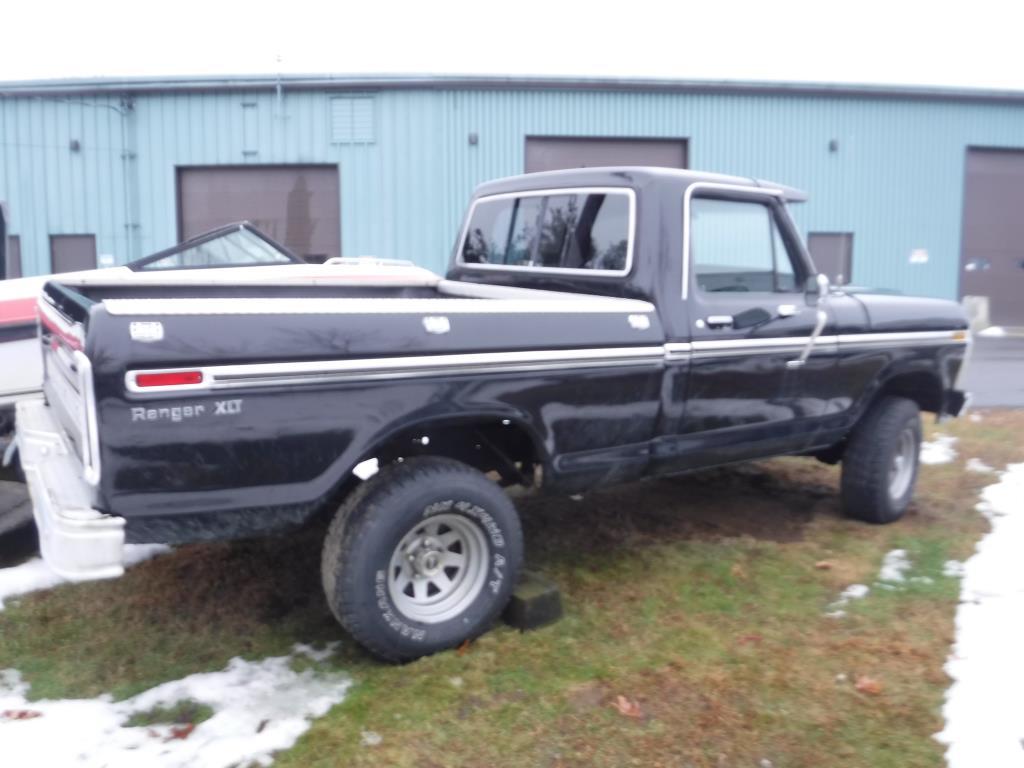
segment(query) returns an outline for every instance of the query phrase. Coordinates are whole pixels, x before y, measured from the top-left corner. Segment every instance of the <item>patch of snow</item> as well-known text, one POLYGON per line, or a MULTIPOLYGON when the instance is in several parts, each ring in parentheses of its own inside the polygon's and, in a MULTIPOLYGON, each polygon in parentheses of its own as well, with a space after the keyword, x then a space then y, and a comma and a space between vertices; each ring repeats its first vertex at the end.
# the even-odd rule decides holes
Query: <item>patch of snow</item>
POLYGON ((949 463, 955 459, 957 453, 952 449, 957 441, 956 437, 941 434, 937 434, 932 441, 923 442, 921 446, 920 461, 925 464, 936 464, 949 463))
POLYGON ((984 337, 990 337, 999 338, 1007 336, 1007 332, 1005 328, 998 326, 991 326, 980 331, 977 335, 984 337))
MULTIPOLYGON (((67 581, 52 571, 41 558, 36 557, 16 566, 0 569, 0 611, 4 610, 4 600, 33 592, 53 588, 67 581)), ((124 567, 130 567, 161 554, 171 551, 168 546, 155 544, 127 544, 124 548, 124 567)))
POLYGON ((323 662, 332 657, 340 645, 340 641, 335 641, 326 644, 325 648, 321 650, 316 649, 310 645, 300 643, 296 643, 293 647, 294 653, 303 655, 315 662, 323 662))
POLYGON ((828 606, 826 615, 830 617, 841 617, 847 615, 843 607, 852 600, 863 599, 871 591, 869 586, 861 584, 854 584, 849 586, 841 592, 838 599, 828 606))
POLYGON ((863 599, 870 592, 870 588, 868 586, 861 584, 855 584, 846 588, 840 595, 840 599, 847 601, 854 599, 863 599))
POLYGON ((994 468, 977 458, 972 457, 967 460, 966 465, 966 470, 968 471, 980 473, 991 473, 995 471, 994 468))
POLYGON ((41 765, 74 765, 86 768, 185 768, 224 768, 241 764, 271 765, 273 752, 289 748, 309 727, 312 718, 320 717, 343 699, 352 682, 342 673, 312 670, 294 671, 289 663, 297 654, 321 657, 306 646, 296 645, 292 654, 251 662, 234 657, 223 671, 197 674, 156 686, 132 698, 115 703, 108 694, 95 699, 28 701, 29 687, 15 670, 0 670, 0 734, 4 768, 34 768, 41 765), (187 699, 204 703, 214 710, 213 716, 182 737, 180 726, 162 725, 131 727, 123 725, 132 715, 187 699), (31 719, 4 719, 2 712, 30 712, 31 719))
POLYGON ((363 730, 361 733, 361 742, 363 746, 374 747, 382 743, 382 737, 378 732, 363 730))
POLYGON ((911 568, 911 564, 907 556, 906 550, 900 549, 895 549, 885 554, 878 576, 878 581, 885 582, 892 584, 905 582, 906 573, 911 568))
POLYGON ((943 575, 952 578, 962 578, 964 574, 964 563, 954 560, 947 560, 943 566, 943 575))
POLYGON ((991 522, 991 530, 978 544, 975 554, 964 563, 961 601, 956 614, 956 640, 945 669, 953 680, 943 708, 946 726, 935 738, 948 746, 945 757, 950 768, 974 768, 978 766, 1017 766, 1024 763, 1024 667, 1020 660, 1024 641, 1024 559, 1021 555, 1021 543, 1024 539, 1024 463, 1010 465, 997 482, 983 489, 977 509, 991 522))
MULTIPOLYGON (((908 581, 907 572, 913 567, 905 549, 894 549, 885 554, 876 580, 873 587, 877 589, 888 590, 900 589, 902 585, 908 581)), ((862 584, 855 584, 848 587, 839 595, 838 599, 829 605, 826 610, 826 616, 837 618, 847 615, 844 607, 852 600, 862 599, 868 595, 872 587, 862 584)), ((918 576, 909 578, 911 582, 924 584, 933 582, 929 577, 918 576)))
POLYGON ((170 553, 173 549, 167 545, 159 544, 127 544, 124 546, 123 559, 124 566, 128 568, 160 555, 170 553))
POLYGON ((52 571, 41 558, 34 558, 19 565, 7 568, 0 569, 0 611, 4 610, 4 600, 32 592, 51 588, 65 582, 65 580, 52 571))

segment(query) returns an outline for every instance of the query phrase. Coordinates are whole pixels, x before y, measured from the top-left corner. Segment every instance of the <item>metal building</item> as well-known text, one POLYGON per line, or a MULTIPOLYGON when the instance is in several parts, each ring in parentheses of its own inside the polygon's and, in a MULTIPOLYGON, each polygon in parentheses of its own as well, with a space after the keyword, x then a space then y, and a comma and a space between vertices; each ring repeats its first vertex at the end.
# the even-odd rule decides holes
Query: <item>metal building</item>
POLYGON ((467 198, 478 181, 525 171, 585 165, 644 164, 685 167, 770 179, 808 190, 812 198, 794 211, 819 264, 836 280, 952 299, 966 294, 990 296, 994 322, 1024 324, 1024 93, 862 86, 514 78, 282 76, 257 77, 70 81, 0 84, 0 197, 9 217, 8 274, 37 274, 128 261, 226 221, 247 218, 306 258, 370 254, 407 259, 443 272, 467 198))

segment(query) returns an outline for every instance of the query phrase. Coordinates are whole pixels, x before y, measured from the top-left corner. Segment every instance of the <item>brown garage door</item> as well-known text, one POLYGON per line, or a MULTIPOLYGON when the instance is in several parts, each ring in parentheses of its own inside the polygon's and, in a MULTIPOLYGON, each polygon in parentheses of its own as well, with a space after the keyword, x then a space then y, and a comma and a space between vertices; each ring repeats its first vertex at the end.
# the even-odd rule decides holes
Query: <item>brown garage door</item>
POLYGON ((967 153, 964 201, 960 291, 962 295, 988 296, 990 300, 990 316, 994 324, 1024 326, 1024 215, 1024 151, 1008 150, 969 149, 967 153))
POLYGON ((685 140, 659 140, 619 138, 535 137, 527 137, 525 151, 525 172, 532 172, 584 167, 621 166, 652 166, 674 168, 685 168, 687 161, 687 145, 685 140))
POLYGON ((311 261, 319 261, 341 255, 339 180, 337 166, 290 166, 232 166, 190 167, 178 169, 179 236, 183 240, 231 222, 247 220, 298 255, 311 261))

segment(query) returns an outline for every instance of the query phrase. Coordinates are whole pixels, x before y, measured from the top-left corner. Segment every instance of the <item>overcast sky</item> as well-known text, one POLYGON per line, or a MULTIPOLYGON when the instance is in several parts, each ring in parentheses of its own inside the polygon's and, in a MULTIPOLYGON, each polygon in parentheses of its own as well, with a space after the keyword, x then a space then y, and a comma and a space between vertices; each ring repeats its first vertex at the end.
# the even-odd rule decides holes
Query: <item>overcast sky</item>
POLYGON ((0 17, 0 80, 83 77, 253 73, 424 74, 508 74, 807 81, 957 86, 1024 90, 1024 4, 1018 0, 906 1, 850 0, 841 3, 795 0, 664 2, 633 0, 574 2, 550 0, 424 0, 420 2, 279 0, 275 3, 194 0, 154 3, 143 0, 23 0, 6 5, 0 17))

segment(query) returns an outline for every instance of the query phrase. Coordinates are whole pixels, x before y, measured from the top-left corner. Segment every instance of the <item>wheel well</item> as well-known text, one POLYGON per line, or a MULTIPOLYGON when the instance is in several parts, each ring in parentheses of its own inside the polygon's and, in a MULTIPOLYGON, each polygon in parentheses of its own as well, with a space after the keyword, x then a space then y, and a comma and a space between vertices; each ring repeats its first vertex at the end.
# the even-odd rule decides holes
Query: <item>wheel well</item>
POLYGON ((529 431, 519 424, 508 419, 491 418, 467 422, 435 422, 411 426, 391 435, 365 454, 364 460, 376 457, 379 467, 414 456, 442 456, 454 459, 473 467, 486 474, 491 473, 504 485, 533 484, 537 468, 542 465, 541 453, 529 431))
MULTIPOLYGON (((943 407, 943 390, 941 382, 934 372, 924 371, 908 371, 891 377, 883 382, 881 386, 875 391, 858 417, 858 424, 864 419, 878 401, 887 396, 894 396, 906 398, 916 403, 921 410, 940 414, 943 407)), ((842 460, 848 441, 848 434, 835 444, 812 453, 814 457, 827 464, 834 464, 842 460)))
POLYGON ((943 389, 940 380, 933 372, 915 371, 896 375, 886 380, 875 395, 873 402, 884 396, 897 396, 906 398, 916 402, 921 410, 940 414, 943 406, 943 389))

